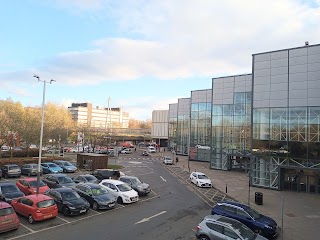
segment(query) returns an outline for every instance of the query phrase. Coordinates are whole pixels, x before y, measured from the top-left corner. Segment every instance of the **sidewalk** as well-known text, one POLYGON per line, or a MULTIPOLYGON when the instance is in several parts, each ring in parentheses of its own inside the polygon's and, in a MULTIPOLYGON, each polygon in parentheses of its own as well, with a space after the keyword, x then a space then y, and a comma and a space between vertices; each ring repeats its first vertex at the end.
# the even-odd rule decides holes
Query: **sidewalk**
MULTIPOLYGON (((302 193, 285 191, 279 191, 254 187, 250 187, 250 199, 249 196, 248 175, 243 172, 216 170, 210 169, 208 162, 203 162, 189 161, 190 172, 197 171, 205 173, 212 181, 214 187, 222 192, 226 193, 226 186, 227 188, 227 194, 238 201, 248 205, 248 199, 249 201, 249 205, 258 211, 274 219, 281 228, 282 213, 281 209, 282 201, 282 195, 284 200, 283 228, 284 230, 283 235, 285 240, 309 240, 320 239, 320 195, 302 193), (255 192, 263 192, 263 205, 255 205, 255 192)), ((188 171, 188 156, 177 156, 179 161, 176 165, 188 171)), ((161 152, 161 154, 174 156, 169 152, 161 152)), ((281 235, 277 238, 280 239, 281 235)))

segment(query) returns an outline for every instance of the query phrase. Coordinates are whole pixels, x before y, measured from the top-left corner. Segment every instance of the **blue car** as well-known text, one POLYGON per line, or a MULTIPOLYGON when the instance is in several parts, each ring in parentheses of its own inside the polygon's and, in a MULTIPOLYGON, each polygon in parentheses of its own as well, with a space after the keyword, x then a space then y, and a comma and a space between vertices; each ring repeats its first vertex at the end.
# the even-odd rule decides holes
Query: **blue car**
POLYGON ((62 160, 54 160, 53 162, 59 166, 63 169, 63 172, 68 173, 73 173, 77 171, 77 167, 72 164, 68 161, 62 160))
POLYGON ((230 201, 223 201, 225 202, 220 202, 212 208, 212 215, 216 214, 224 216, 235 219, 239 221, 248 227, 253 231, 269 239, 271 239, 278 235, 280 230, 278 227, 276 222, 271 218, 266 216, 259 213, 255 210, 248 206, 238 202, 230 201))
POLYGON ((43 171, 44 174, 51 173, 62 173, 63 171, 63 169, 56 164, 52 162, 47 162, 45 163, 41 163, 41 164, 43 171))

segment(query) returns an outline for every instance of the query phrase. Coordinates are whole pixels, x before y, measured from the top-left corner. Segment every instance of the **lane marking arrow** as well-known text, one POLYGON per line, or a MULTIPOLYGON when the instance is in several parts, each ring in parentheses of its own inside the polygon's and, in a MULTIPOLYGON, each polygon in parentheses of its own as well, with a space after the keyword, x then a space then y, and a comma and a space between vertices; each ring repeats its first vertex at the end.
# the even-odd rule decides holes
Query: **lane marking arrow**
POLYGON ((166 178, 165 180, 161 175, 160 178, 165 182, 166 182, 166 178))
POLYGON ((144 218, 141 220, 135 223, 136 224, 138 224, 146 222, 153 218, 161 215, 165 213, 166 213, 166 211, 162 211, 162 212, 156 214, 148 218, 144 218))

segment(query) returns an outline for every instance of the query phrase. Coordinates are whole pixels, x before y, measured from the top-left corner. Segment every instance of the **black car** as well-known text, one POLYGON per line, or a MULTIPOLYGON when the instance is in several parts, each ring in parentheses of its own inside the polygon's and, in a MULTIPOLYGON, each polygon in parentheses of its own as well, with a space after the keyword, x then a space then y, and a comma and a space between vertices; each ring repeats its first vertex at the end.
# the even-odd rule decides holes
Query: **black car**
POLYGON ((95 176, 88 174, 84 174, 86 175, 79 175, 72 178, 75 183, 98 183, 99 181, 95 176))
POLYGON ((93 210, 102 209, 111 209, 115 207, 116 200, 114 196, 105 189, 99 185, 98 184, 90 183, 80 183, 73 187, 73 188, 79 195, 87 200, 90 204, 93 210))
POLYGON ((43 182, 45 182, 49 187, 50 188, 56 188, 67 187, 71 187, 75 185, 76 184, 71 178, 64 174, 48 174, 43 178, 43 182))
POLYGON ((151 190, 149 184, 145 183, 144 183, 138 178, 134 176, 121 176, 119 179, 119 180, 128 184, 132 188, 136 191, 137 191, 139 196, 147 195, 151 190))
POLYGON ((86 213, 90 207, 90 205, 87 200, 86 200, 80 196, 77 192, 70 188, 58 188, 56 189, 51 189, 45 192, 44 194, 53 198, 58 208, 58 211, 63 213, 65 215, 78 215, 84 213, 86 213))
POLYGON ((21 192, 17 186, 13 183, 6 182, 4 183, 0 183, 0 200, 4 201, 8 203, 11 203, 11 200, 15 198, 18 198, 24 196, 24 193, 21 192))
POLYGON ((99 180, 108 179, 118 179, 120 176, 120 172, 118 170, 110 169, 97 169, 93 171, 92 174, 94 176, 99 180))
MULTIPOLYGON (((38 169, 38 164, 24 164, 21 168, 21 174, 29 176, 37 175, 38 169)), ((40 175, 44 174, 43 173, 42 166, 40 166, 40 175)))
POLYGON ((21 175, 21 170, 19 166, 15 164, 7 164, 2 167, 2 176, 3 174, 4 178, 13 177, 20 177, 21 175))

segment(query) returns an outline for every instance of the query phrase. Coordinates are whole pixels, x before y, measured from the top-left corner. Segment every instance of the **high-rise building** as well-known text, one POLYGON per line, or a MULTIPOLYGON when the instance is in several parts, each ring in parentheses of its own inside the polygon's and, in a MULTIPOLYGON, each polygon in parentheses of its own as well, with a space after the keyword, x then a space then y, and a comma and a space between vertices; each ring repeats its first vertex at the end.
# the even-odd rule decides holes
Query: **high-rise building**
POLYGON ((129 124, 129 112, 124 112, 122 108, 106 108, 98 106, 95 108, 93 108, 91 103, 72 103, 71 107, 67 107, 72 116, 72 119, 79 125, 84 125, 89 126, 93 128, 105 129, 112 128, 128 128, 129 124))

